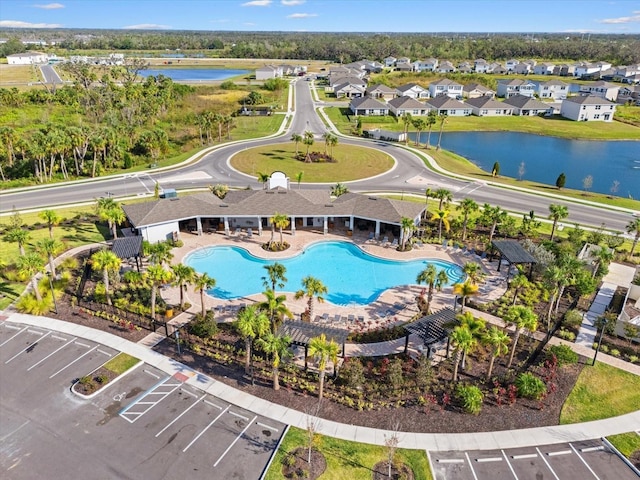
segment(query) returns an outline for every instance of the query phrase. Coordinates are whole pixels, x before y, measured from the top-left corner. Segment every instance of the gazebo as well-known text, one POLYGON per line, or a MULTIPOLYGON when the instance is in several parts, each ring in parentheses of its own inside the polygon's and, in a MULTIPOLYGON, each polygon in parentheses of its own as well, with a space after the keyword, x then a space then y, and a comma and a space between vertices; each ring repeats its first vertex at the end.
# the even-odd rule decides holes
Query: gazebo
POLYGON ((305 353, 305 371, 308 367, 308 346, 311 339, 319 336, 324 333, 328 341, 333 340, 341 346, 341 357, 345 359, 345 345, 348 335, 348 331, 341 329, 327 327, 323 325, 315 324, 307 322, 290 320, 292 321, 284 321, 278 330, 278 335, 286 335, 291 337, 293 345, 304 347, 305 353))
POLYGON ((141 262, 140 259, 143 255, 142 244, 143 239, 142 236, 130 236, 128 237, 118 238, 113 241, 112 248, 113 253, 122 260, 128 260, 135 257, 136 266, 139 273, 140 267, 141 262))
MULTIPOLYGON (((533 265, 537 263, 536 259, 527 251, 522 246, 517 240, 494 240, 493 245, 500 254, 500 257, 497 269, 499 272, 500 270, 503 258, 510 264, 520 265, 518 264, 529 264, 529 276, 530 278, 533 265)), ((507 274, 507 282, 509 278, 509 274, 507 274)))
POLYGON ((447 358, 449 353, 449 335, 453 327, 458 323, 457 314, 452 308, 445 308, 432 314, 425 316, 418 320, 404 326, 406 334, 404 353, 407 353, 410 334, 416 334, 422 339, 427 350, 427 356, 430 356, 432 345, 436 344, 447 338, 447 358))

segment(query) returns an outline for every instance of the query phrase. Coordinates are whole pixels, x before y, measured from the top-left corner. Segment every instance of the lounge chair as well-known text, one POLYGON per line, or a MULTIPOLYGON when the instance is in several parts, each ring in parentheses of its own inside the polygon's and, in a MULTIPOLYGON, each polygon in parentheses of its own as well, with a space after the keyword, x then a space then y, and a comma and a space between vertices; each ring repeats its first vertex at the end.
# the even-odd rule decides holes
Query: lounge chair
POLYGON ((384 236, 382 242, 382 244, 388 244, 389 242, 388 236, 384 236))
POLYGON ((374 240, 375 234, 374 232, 370 232, 367 239, 369 241, 374 240))
POLYGON ((354 323, 355 319, 355 316, 353 314, 349 314, 347 318, 348 318, 348 322, 350 323, 354 323))
POLYGON ((240 227, 236 227, 235 230, 234 234, 235 233, 237 235, 239 235, 241 233, 241 229, 240 227))
POLYGON ((396 238, 394 238, 391 244, 392 247, 397 247, 398 245, 398 239, 396 238))
POLYGON ((322 321, 323 323, 327 323, 329 320, 329 315, 328 313, 324 313, 322 316, 322 321))
POLYGON ((340 323, 342 320, 342 316, 339 314, 335 314, 334 316, 333 323, 340 323))
POLYGON ((253 228, 248 228, 247 231, 247 238, 251 238, 253 234, 252 229, 253 228))
POLYGON ((364 316, 358 316, 357 319, 358 322, 360 323, 364 323, 364 316))

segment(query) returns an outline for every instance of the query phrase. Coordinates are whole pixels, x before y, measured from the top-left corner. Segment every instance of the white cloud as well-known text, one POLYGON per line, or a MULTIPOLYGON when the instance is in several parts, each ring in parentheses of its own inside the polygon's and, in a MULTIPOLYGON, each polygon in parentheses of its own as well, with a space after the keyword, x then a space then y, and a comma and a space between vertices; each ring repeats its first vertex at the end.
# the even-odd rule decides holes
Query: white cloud
POLYGON ((599 23, 608 24, 622 24, 640 22, 640 11, 633 11, 631 16, 622 17, 606 19, 599 20, 599 23))
POLYGON ((242 4, 241 6, 245 7, 252 6, 257 6, 262 7, 269 6, 272 2, 272 0, 253 0, 242 4))
POLYGON ((135 24, 137 25, 124 26, 123 29, 140 30, 164 30, 171 29, 171 26, 166 25, 152 24, 135 24))
POLYGON ((0 20, 0 27, 9 28, 60 28, 64 25, 60 24, 36 23, 32 23, 28 22, 11 20, 0 20))
POLYGON ((296 13, 294 14, 288 15, 287 18, 294 19, 308 18, 312 17, 316 17, 319 15, 312 13, 296 13))
POLYGON ((45 10, 58 9, 64 8, 66 7, 62 4, 58 3, 52 3, 48 4, 37 4, 33 5, 34 8, 47 9, 45 10))
POLYGON ((281 0, 281 4, 284 6, 295 6, 304 4, 306 0, 281 0))

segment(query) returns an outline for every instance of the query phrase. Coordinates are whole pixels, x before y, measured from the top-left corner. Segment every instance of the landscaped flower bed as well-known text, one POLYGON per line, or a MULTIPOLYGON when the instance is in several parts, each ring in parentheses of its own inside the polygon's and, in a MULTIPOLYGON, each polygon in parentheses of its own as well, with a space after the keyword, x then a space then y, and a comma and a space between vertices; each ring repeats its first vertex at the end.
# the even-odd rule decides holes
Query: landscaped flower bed
POLYGON ((82 377, 73 384, 72 390, 79 395, 87 397, 91 396, 129 371, 141 363, 140 360, 125 353, 120 353, 89 374, 82 377))

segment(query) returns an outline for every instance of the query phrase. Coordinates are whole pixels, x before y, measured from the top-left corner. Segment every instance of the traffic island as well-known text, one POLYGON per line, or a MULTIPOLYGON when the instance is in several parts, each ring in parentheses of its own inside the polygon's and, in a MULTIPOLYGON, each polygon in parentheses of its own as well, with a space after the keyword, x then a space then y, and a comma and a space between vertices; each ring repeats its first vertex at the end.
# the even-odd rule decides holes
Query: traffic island
POLYGON ((125 353, 120 353, 90 373, 76 380, 71 387, 72 392, 84 399, 88 399, 93 397, 112 384, 144 363, 141 360, 125 353))

